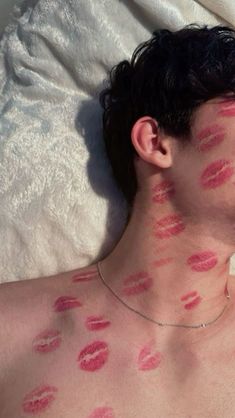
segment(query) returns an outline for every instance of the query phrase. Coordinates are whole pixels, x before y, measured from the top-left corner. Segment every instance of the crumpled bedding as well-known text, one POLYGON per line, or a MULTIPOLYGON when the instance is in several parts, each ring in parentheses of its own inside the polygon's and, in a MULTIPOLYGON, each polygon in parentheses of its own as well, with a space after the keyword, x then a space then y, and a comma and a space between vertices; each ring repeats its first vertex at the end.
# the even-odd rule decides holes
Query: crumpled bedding
POLYGON ((230 0, 128 0, 25 0, 15 8, 12 17, 0 40, 0 276, 0 283, 49 276, 89 265, 110 253, 122 235, 127 215, 127 205, 112 176, 110 166, 106 156, 102 139, 101 109, 98 100, 98 93, 104 86, 107 70, 123 59, 129 59, 138 44, 150 38, 154 29, 164 27, 174 31, 189 23, 225 24, 231 26, 235 25, 235 3, 230 0))

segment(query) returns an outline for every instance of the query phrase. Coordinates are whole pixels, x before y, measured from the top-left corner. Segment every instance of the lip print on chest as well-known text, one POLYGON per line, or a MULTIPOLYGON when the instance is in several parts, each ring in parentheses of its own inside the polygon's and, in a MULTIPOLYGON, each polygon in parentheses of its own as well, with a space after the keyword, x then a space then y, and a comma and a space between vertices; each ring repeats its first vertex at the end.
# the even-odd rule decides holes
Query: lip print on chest
POLYGON ((108 360, 109 352, 108 344, 104 341, 94 341, 83 348, 80 352, 77 359, 80 369, 87 371, 93 372, 103 367, 107 361, 108 360))
POLYGON ((54 386, 44 385, 40 385, 42 386, 39 386, 29 393, 24 397, 22 407, 24 412, 28 414, 32 414, 34 415, 38 414, 47 410, 55 399, 56 392, 59 390, 54 386))
POLYGON ((94 409, 88 418, 115 418, 114 413, 112 408, 108 407, 99 407, 94 409))
POLYGON ((139 354, 137 362, 139 370, 146 371, 158 368, 162 360, 162 354, 154 349, 154 344, 152 343, 148 343, 141 349, 139 354))

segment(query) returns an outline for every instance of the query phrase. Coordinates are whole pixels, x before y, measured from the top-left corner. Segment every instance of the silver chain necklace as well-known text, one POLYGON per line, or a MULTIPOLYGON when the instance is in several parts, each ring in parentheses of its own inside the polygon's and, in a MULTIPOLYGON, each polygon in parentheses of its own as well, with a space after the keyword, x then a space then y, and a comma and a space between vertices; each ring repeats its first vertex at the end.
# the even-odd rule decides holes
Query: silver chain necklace
POLYGON ((100 268, 100 262, 97 262, 97 266, 100 277, 105 285, 114 295, 125 306, 129 309, 138 314, 144 318, 150 321, 155 323, 160 326, 171 326, 175 327, 194 328, 200 328, 205 327, 212 324, 218 320, 223 314, 225 310, 229 304, 230 300, 230 295, 228 292, 228 288, 226 297, 228 300, 227 304, 225 306, 222 311, 214 320, 207 323, 202 323, 198 325, 192 325, 172 324, 158 322, 150 318, 138 311, 126 304, 108 285, 105 281, 102 275, 100 268))

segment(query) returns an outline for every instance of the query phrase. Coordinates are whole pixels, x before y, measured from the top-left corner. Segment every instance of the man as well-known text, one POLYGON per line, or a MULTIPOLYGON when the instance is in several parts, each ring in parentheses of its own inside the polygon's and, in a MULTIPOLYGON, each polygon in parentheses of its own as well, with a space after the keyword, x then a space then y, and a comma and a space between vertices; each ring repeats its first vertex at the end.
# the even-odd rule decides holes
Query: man
POLYGON ((103 120, 106 149, 117 183, 131 206, 126 228, 120 240, 111 253, 97 264, 48 278, 3 285, 0 294, 1 323, 0 328, 0 403, 3 418, 32 416, 80 418, 157 418, 235 417, 235 411, 235 287, 229 267, 235 249, 235 31, 226 27, 197 27, 193 25, 174 32, 163 30, 155 31, 151 40, 138 47, 130 63, 123 61, 113 69, 110 79, 110 87, 100 94, 100 102, 105 110, 103 120))

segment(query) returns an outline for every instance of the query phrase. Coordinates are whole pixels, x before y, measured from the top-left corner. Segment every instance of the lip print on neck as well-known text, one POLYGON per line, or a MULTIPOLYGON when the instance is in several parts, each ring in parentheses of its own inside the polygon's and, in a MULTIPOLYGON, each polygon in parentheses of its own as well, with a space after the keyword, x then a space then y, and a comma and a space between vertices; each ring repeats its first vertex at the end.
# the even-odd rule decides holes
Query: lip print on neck
POLYGON ((197 291, 192 291, 186 294, 181 297, 181 301, 184 301, 189 299, 192 298, 191 302, 186 303, 184 306, 185 309, 189 310, 196 307, 201 301, 203 299, 199 296, 197 291))
POLYGON ((152 201, 155 203, 163 204, 164 203, 167 201, 169 201, 171 197, 175 194, 175 190, 173 182, 166 180, 165 180, 160 183, 156 185, 152 188, 152 193, 155 195, 152 197, 152 201))
POLYGON ((172 214, 164 217, 157 221, 156 221, 154 229, 154 235, 160 239, 164 239, 169 238, 178 234, 184 231, 185 227, 184 223, 182 219, 181 215, 176 214, 172 214))
POLYGON ((131 275, 124 279, 123 284, 124 286, 122 290, 122 294, 126 296, 130 296, 137 295, 148 290, 153 284, 153 280, 149 275, 147 272, 142 271, 142 272, 137 273, 131 275))
POLYGON ((190 266, 191 270, 198 272, 204 272, 209 270, 215 267, 216 266, 218 262, 218 258, 215 252, 206 250, 208 251, 203 251, 195 253, 188 258, 186 263, 190 266))

